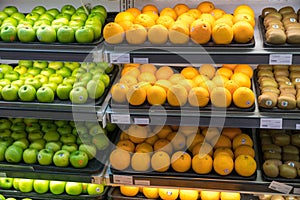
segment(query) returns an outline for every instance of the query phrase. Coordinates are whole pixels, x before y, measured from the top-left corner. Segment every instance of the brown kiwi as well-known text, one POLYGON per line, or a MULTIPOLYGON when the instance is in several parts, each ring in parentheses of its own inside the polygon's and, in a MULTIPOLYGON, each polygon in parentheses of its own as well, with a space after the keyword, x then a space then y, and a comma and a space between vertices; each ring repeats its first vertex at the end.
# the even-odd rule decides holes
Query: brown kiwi
POLYGON ((274 108, 277 104, 278 95, 276 93, 270 92, 264 92, 263 94, 259 95, 258 99, 258 103, 260 107, 267 108, 274 108))
POLYGON ((262 17, 264 17, 268 15, 268 14, 273 12, 277 12, 277 9, 273 7, 267 7, 262 10, 262 15, 261 13, 262 17))
POLYGON ((277 103, 277 107, 281 108, 282 109, 295 109, 296 107, 296 99, 290 96, 286 95, 282 95, 278 97, 277 103))
POLYGON ((291 6, 286 6, 281 8, 280 8, 278 12, 281 14, 291 13, 295 13, 295 11, 293 7, 291 6))

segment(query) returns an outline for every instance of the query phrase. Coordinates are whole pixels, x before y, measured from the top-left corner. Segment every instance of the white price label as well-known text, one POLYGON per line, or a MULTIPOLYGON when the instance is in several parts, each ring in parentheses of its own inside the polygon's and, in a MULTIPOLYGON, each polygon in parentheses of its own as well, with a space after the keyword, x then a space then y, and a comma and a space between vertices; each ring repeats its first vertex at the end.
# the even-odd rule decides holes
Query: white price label
POLYGON ((269 186, 268 188, 269 188, 276 191, 280 192, 284 194, 289 194, 293 188, 293 187, 286 184, 275 181, 272 181, 269 186))
POLYGON ((260 128, 273 129, 282 129, 282 119, 280 118, 261 118, 260 121, 260 128))
POLYGON ((113 182, 117 184, 133 185, 133 178, 132 176, 118 175, 113 175, 113 182))
POLYGON ((106 116, 105 112, 102 118, 102 124, 103 128, 105 128, 107 123, 106 119, 107 121, 106 116))
POLYGON ((92 179, 92 183, 101 184, 102 182, 102 178, 99 176, 94 176, 92 179))
POLYGON ((278 64, 281 65, 291 65, 292 63, 293 55, 291 54, 271 54, 269 58, 269 64, 274 65, 278 64))
POLYGON ((121 124, 129 124, 130 122, 130 115, 128 114, 112 114, 111 117, 111 121, 112 123, 121 124))
POLYGON ((296 130, 299 130, 300 128, 300 124, 296 124, 296 130))
POLYGON ((147 64, 149 63, 149 58, 133 58, 133 61, 134 63, 147 64))
POLYGON ((150 186, 150 180, 135 180, 134 183, 135 181, 135 185, 149 186, 150 186))
POLYGON ((293 193, 296 194, 300 194, 300 188, 294 188, 293 193))
POLYGON ((148 125, 149 123, 149 118, 134 118, 134 122, 135 124, 139 124, 148 125))
POLYGON ((112 53, 114 54, 110 54, 110 62, 113 63, 130 63, 130 55, 128 54, 116 53, 112 53))

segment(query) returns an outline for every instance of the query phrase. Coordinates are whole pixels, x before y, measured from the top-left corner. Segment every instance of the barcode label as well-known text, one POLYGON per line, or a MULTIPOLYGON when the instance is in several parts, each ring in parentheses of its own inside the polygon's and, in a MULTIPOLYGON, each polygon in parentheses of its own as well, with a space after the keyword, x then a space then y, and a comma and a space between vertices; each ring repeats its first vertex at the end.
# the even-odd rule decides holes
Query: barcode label
POLYGON ((129 124, 130 122, 130 115, 128 114, 112 114, 111 117, 111 121, 112 123, 121 124, 129 124))
POLYGON ((293 55, 291 54, 270 54, 269 60, 269 64, 274 65, 278 64, 283 65, 291 65, 292 63, 293 55))
POLYGON ((276 181, 272 181, 269 186, 270 189, 280 192, 284 194, 289 194, 293 188, 294 187, 281 183, 276 181))
POLYGON ((114 54, 110 54, 110 62, 113 63, 130 63, 130 56, 129 54, 113 53, 114 54))
POLYGON ((117 184, 133 185, 133 177, 131 176, 117 175, 113 175, 113 182, 117 184))
POLYGON ((280 118, 261 118, 260 121, 260 128, 275 129, 282 129, 282 119, 280 118))

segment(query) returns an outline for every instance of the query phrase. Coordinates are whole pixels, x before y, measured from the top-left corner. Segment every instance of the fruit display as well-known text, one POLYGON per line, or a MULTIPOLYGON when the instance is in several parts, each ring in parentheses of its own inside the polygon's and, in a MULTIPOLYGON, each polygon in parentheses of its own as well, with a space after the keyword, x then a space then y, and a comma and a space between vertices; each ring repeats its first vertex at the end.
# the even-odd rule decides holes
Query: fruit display
POLYGON ((110 164, 115 173, 130 173, 161 174, 179 176, 226 178, 227 175, 233 178, 241 179, 246 178, 252 179, 256 172, 257 165, 255 159, 255 152, 253 148, 253 141, 250 135, 237 128, 224 128, 221 130, 217 128, 209 127, 183 126, 155 126, 150 128, 138 125, 130 125, 127 129, 122 132, 114 150, 110 153, 110 164))
POLYGON ((241 194, 238 192, 226 192, 198 190, 194 189, 176 188, 166 188, 144 187, 125 185, 118 187, 112 187, 109 192, 108 196, 111 200, 124 199, 142 200, 146 199, 169 200, 195 200, 199 199, 204 200, 246 200, 250 199, 254 200, 256 199, 254 196, 241 194))
POLYGON ((107 15, 105 7, 101 5, 97 5, 91 8, 83 7, 76 8, 72 5, 63 5, 60 10, 56 8, 47 9, 43 6, 40 5, 32 8, 31 12, 26 14, 19 12, 17 7, 13 6, 7 6, 0 11, 1 30, 0 34, 2 42, 10 42, 19 41, 25 43, 37 42, 46 43, 53 43, 57 42, 62 43, 76 43, 80 44, 85 43, 91 43, 98 41, 102 38, 102 26, 104 26, 107 15))
POLYGON ((121 74, 120 80, 111 87, 112 102, 112 106, 124 105, 129 103, 131 106, 142 107, 146 104, 151 106, 154 105, 164 105, 173 107, 196 108, 224 108, 231 107, 243 109, 251 109, 255 101, 255 96, 251 88, 251 80, 253 73, 252 67, 246 64, 225 64, 218 68, 210 64, 204 64, 199 67, 189 66, 182 68, 175 68, 168 66, 156 66, 152 64, 125 64, 121 74))
POLYGON ((93 63, 95 62, 84 62, 80 63, 76 62, 66 62, 54 61, 50 62, 46 61, 40 61, 20 60, 16 66, 9 64, 0 64, 0 83, 1 99, 5 101, 37 102, 46 103, 61 102, 77 104, 92 103, 100 103, 102 102, 97 102, 108 90, 112 79, 115 77, 117 68, 107 63, 103 62, 93 63))
POLYGON ((278 9, 271 7, 263 8, 262 13, 260 20, 261 20, 261 25, 264 30, 262 30, 265 37, 265 45, 272 45, 293 44, 300 44, 300 36, 299 32, 300 28, 299 18, 300 20, 299 10, 297 13, 292 6, 286 6, 278 9))
POLYGON ((299 153, 300 142, 299 137, 300 139, 300 134, 296 131, 291 132, 283 130, 275 130, 271 129, 269 130, 260 130, 259 134, 261 146, 262 158, 264 178, 268 180, 274 180, 279 179, 282 181, 299 181, 300 172, 299 153))
POLYGON ((194 8, 191 8, 187 5, 183 3, 176 4, 173 8, 166 7, 159 11, 155 4, 146 4, 142 9, 135 8, 131 8, 119 13, 115 16, 114 21, 105 25, 103 31, 103 36, 106 42, 110 44, 118 44, 124 41, 128 44, 135 45, 143 44, 160 45, 169 43, 177 45, 187 44, 214 45, 228 45, 233 43, 242 44, 251 43, 254 34, 255 16, 253 9, 249 6, 245 4, 239 5, 233 10, 233 14, 227 13, 223 10, 217 7, 211 2, 207 1, 203 1, 194 8))
POLYGON ((281 195, 258 195, 259 200, 297 200, 300 198, 296 196, 281 195))
POLYGON ((16 164, 28 166, 35 165, 43 165, 45 170, 50 170, 61 168, 66 168, 65 171, 76 169, 87 169, 91 168, 90 163, 97 164, 98 168, 101 167, 101 163, 106 156, 104 151, 110 144, 107 134, 107 130, 102 128, 100 124, 96 122, 77 122, 61 120, 42 120, 26 118, 14 118, 12 119, 0 119, 0 161, 5 164, 16 164))
POLYGON ((36 199, 37 196, 40 199, 44 198, 51 199, 67 199, 63 197, 76 197, 76 199, 84 199, 88 198, 95 199, 92 197, 99 197, 107 191, 107 187, 103 184, 89 183, 62 181, 39 179, 17 178, 1 177, 0 180, 0 196, 0 200, 15 200, 14 197, 24 200, 36 199), (5 196, 9 196, 11 198, 5 198, 5 196))
POLYGON ((299 82, 300 78, 299 70, 297 65, 260 65, 257 67, 256 78, 256 84, 258 84, 256 88, 258 97, 258 103, 259 107, 265 111, 275 110, 285 110, 285 111, 289 110, 293 111, 297 108, 300 108, 299 90, 300 86, 299 82))

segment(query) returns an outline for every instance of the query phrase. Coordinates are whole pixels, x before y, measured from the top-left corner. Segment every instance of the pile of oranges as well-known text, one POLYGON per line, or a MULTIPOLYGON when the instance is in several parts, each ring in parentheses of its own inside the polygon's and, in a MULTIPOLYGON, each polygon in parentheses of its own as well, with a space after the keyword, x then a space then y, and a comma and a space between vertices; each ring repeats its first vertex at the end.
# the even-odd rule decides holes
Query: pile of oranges
POLYGON ((110 22, 104 27, 103 36, 107 43, 114 44, 122 43, 125 39, 130 44, 138 45, 139 44, 143 44, 147 41, 156 45, 164 44, 169 41, 173 44, 187 44, 190 40, 197 44, 206 44, 212 40, 215 44, 229 44, 233 42, 240 43, 248 43, 254 37, 255 15, 253 9, 249 6, 245 4, 237 6, 232 14, 227 13, 223 10, 214 6, 213 2, 205 1, 198 4, 196 8, 191 8, 187 5, 182 3, 177 4, 173 7, 166 7, 159 11, 155 5, 151 4, 145 5, 141 10, 137 8, 130 8, 123 12, 118 13, 115 17, 114 22, 110 22))
POLYGON ((148 199, 157 199, 159 198, 165 200, 174 200, 178 199, 183 200, 196 200, 201 198, 201 200, 238 200, 242 199, 240 193, 236 192, 230 192, 208 191, 204 191, 192 189, 188 189, 182 188, 183 189, 173 188, 161 188, 147 187, 143 187, 127 185, 123 185, 121 186, 120 187, 120 191, 122 195, 129 197, 134 197, 138 195, 142 198, 141 194, 142 194, 148 199))
POLYGON ((125 64, 119 82, 113 85, 111 91, 113 101, 117 103, 128 103, 134 106, 139 106, 147 102, 151 105, 163 105, 167 103, 171 106, 180 106, 189 105, 193 107, 206 107, 210 101, 213 106, 225 108, 230 106, 232 103, 239 108, 250 108, 255 103, 255 96, 251 88, 251 79, 253 75, 253 71, 252 67, 246 64, 225 64, 218 68, 209 64, 204 64, 199 67, 188 66, 179 71, 175 71, 171 66, 162 66, 158 67, 152 64, 125 64))
POLYGON ((187 172, 191 173, 192 171, 198 174, 211 174, 213 171, 219 175, 224 176, 231 174, 234 171, 241 176, 246 177, 252 176, 256 171, 255 152, 253 148, 253 141, 250 136, 238 128, 226 128, 220 129, 213 127, 181 126, 161 126, 149 127, 137 125, 130 125, 129 128, 120 135, 120 139, 116 145, 116 149, 112 151, 110 158, 110 162, 113 168, 119 170, 127 170, 130 168, 135 171, 142 172, 152 171, 161 172, 165 172, 171 169, 180 173, 187 172))

